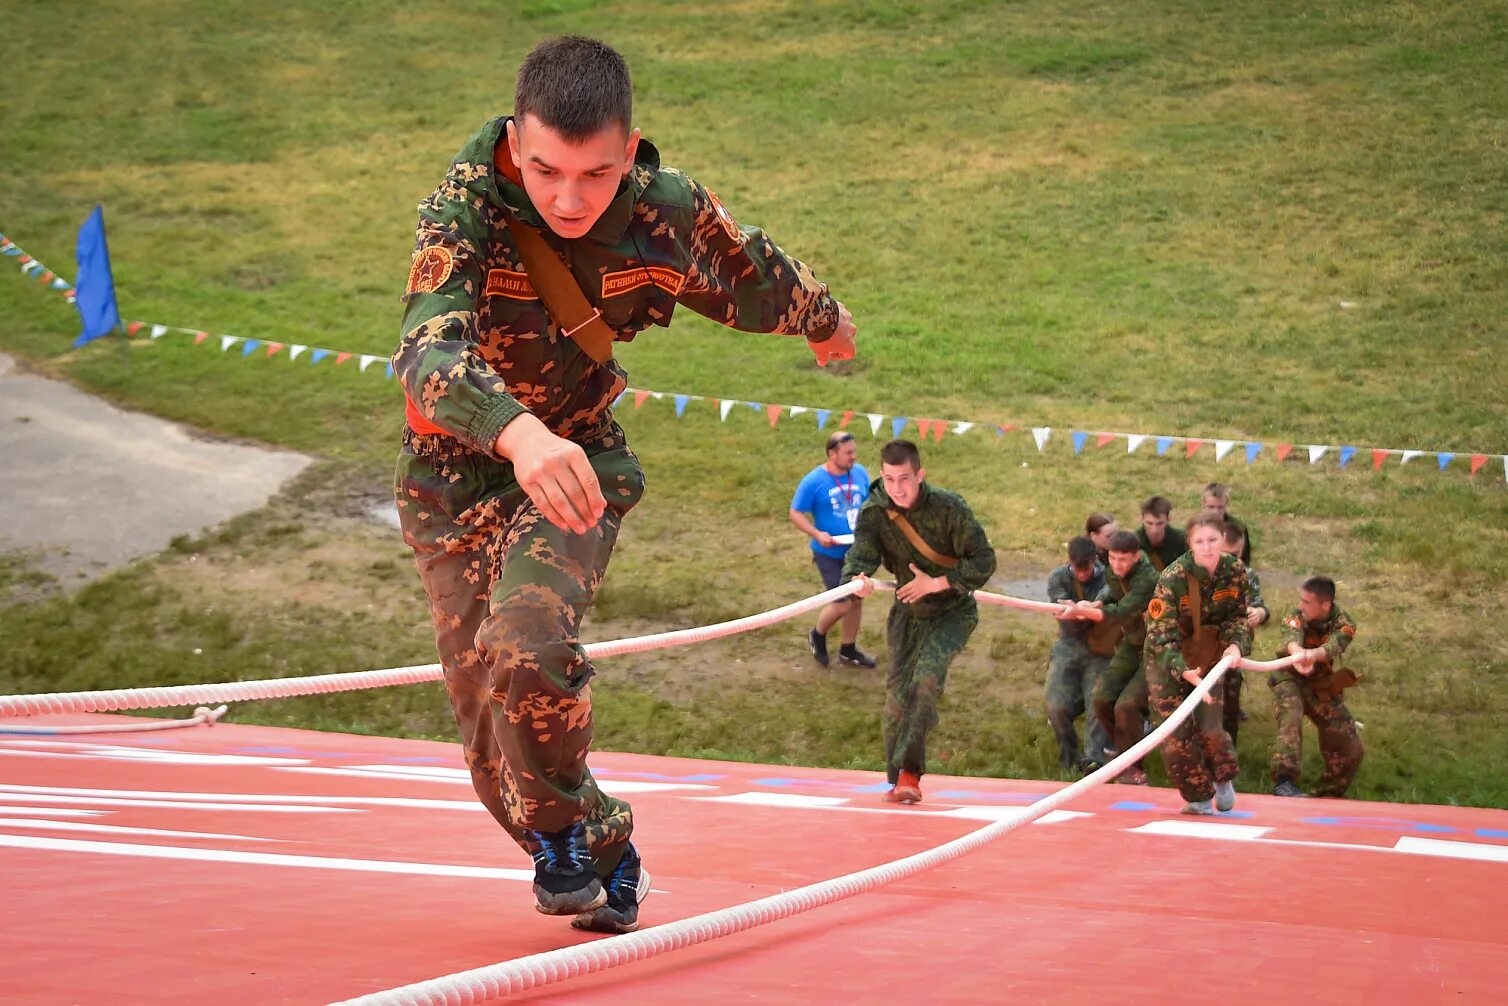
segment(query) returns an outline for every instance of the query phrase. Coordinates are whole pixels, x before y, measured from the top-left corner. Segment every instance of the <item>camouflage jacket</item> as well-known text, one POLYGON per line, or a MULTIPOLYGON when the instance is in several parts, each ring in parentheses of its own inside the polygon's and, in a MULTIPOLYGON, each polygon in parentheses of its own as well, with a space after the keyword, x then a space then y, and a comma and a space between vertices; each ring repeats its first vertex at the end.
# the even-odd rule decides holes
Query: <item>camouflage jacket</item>
POLYGON ((996 569, 996 557, 984 531, 961 495, 922 482, 917 500, 909 510, 901 511, 924 541, 939 555, 957 557, 958 563, 948 570, 920 554, 886 513, 894 507, 885 491, 882 479, 875 479, 858 516, 854 543, 846 556, 841 579, 846 582, 859 574, 872 575, 881 564, 894 575, 898 588, 915 578, 909 567, 912 563, 929 576, 946 576, 951 589, 920 598, 908 606, 911 614, 922 618, 976 606, 972 593, 983 586, 996 569))
POLYGON ((1188 549, 1186 536, 1184 532, 1170 526, 1165 529, 1162 545, 1153 547, 1150 543, 1144 527, 1139 527, 1136 532, 1142 548, 1156 571, 1160 572, 1188 549))
MULTIPOLYGON (((1306 648, 1323 648, 1327 656, 1323 663, 1328 663, 1332 669, 1339 666, 1340 659, 1354 638, 1356 631, 1356 624, 1349 614, 1337 605, 1332 604, 1331 613, 1328 618, 1317 622, 1305 622, 1298 607, 1291 608, 1282 619, 1281 638, 1278 656, 1286 656, 1288 643, 1297 643, 1306 648)), ((1274 674, 1292 676, 1290 672, 1283 670, 1274 674)))
POLYGON ((610 406, 626 385, 626 373, 616 359, 597 364, 551 319, 535 292, 508 230, 507 215, 539 230, 569 266, 587 298, 622 342, 653 324, 667 326, 678 302, 729 327, 825 340, 837 330, 837 303, 805 265, 783 253, 760 229, 739 226, 711 192, 675 169, 660 166, 657 149, 641 140, 633 167, 612 203, 585 237, 561 240, 541 221, 523 187, 494 167, 494 153, 505 132, 506 117, 488 122, 460 151, 438 188, 419 204, 419 220, 399 345, 391 361, 409 402, 409 415, 452 435, 471 448, 491 454, 498 433, 517 415, 530 410, 559 436, 585 441, 600 433, 611 419, 610 406))
POLYGON ((1103 602, 1103 611, 1107 621, 1123 621, 1126 627, 1123 641, 1136 648, 1142 647, 1146 637, 1145 612, 1158 583, 1158 573, 1150 559, 1143 553, 1126 578, 1117 577, 1111 570, 1107 575, 1105 586, 1097 598, 1103 602))
POLYGON ((1240 557, 1243 564, 1249 568, 1251 567, 1252 539, 1250 528, 1245 522, 1231 514, 1227 513, 1225 517, 1225 522, 1240 529, 1244 537, 1242 551, 1240 557))
POLYGON ((1245 621, 1249 597, 1248 577, 1244 566, 1233 556, 1222 554, 1213 575, 1194 562, 1191 554, 1185 553, 1161 573, 1146 612, 1147 626, 1146 653, 1159 669, 1176 678, 1190 667, 1181 648, 1194 635, 1187 576, 1192 573, 1199 587, 1201 622, 1207 631, 1216 631, 1221 650, 1233 642, 1244 656, 1250 654, 1253 634, 1245 621))
MULTIPOLYGON (((1071 564, 1066 564, 1051 571, 1047 581, 1048 601, 1073 603, 1082 600, 1095 600, 1102 592, 1106 584, 1106 567, 1096 562, 1091 578, 1086 582, 1078 581, 1071 564)), ((1086 638, 1094 624, 1088 620, 1066 619, 1058 622, 1060 638, 1086 638)))
POLYGON ((1249 608, 1262 608, 1268 611, 1270 617, 1271 610, 1266 604, 1261 592, 1261 588, 1259 576, 1256 570, 1247 567, 1247 574, 1249 586, 1249 608))

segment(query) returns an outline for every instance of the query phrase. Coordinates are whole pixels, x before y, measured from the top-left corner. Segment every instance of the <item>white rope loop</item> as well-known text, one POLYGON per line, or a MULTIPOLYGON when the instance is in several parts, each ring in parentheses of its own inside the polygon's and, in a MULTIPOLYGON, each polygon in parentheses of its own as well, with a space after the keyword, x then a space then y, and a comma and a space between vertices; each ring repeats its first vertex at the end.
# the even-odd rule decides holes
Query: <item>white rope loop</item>
POLYGON ((223 704, 213 709, 203 706, 196 708, 192 716, 184 719, 98 725, 68 725, 52 726, 0 725, 0 734, 42 735, 46 736, 71 735, 108 734, 157 731, 202 725, 213 726, 229 709, 223 704))

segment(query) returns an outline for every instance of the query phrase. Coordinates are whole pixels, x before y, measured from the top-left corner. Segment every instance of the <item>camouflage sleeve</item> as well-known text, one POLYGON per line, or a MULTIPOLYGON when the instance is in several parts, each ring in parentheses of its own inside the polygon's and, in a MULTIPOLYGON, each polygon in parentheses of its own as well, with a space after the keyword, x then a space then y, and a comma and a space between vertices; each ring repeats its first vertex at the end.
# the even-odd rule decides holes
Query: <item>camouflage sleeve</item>
POLYGON ((1343 609, 1335 608, 1334 630, 1324 640, 1322 647, 1329 656, 1332 667, 1339 666, 1340 657, 1351 643, 1356 631, 1356 623, 1343 609))
POLYGON ((1243 656, 1250 655, 1253 638, 1253 632, 1246 619, 1250 604, 1250 590, 1247 572, 1244 567, 1237 569, 1231 584, 1239 593, 1234 609, 1234 615, 1225 619, 1220 627, 1219 638, 1222 643, 1236 645, 1243 656))
POLYGON ((1159 669, 1176 678, 1189 668, 1180 648, 1183 638, 1179 620, 1179 599, 1187 590, 1186 582, 1180 577, 1162 577, 1158 581, 1146 611, 1147 621, 1146 652, 1159 669))
POLYGON ((1143 614, 1157 586, 1157 574, 1149 565, 1141 566, 1128 585, 1127 592, 1119 601, 1105 606, 1103 610, 1106 619, 1131 619, 1143 614))
POLYGON ((711 191, 691 179, 692 223, 689 239, 684 241, 686 282, 677 301, 726 326, 745 331, 805 336, 809 342, 823 342, 835 333, 838 319, 837 304, 824 283, 818 281, 808 266, 781 250, 761 229, 739 225, 711 191))
POLYGON ((407 287, 401 341, 391 360, 395 374, 410 402, 424 417, 474 449, 491 455, 498 433, 526 408, 507 392, 504 380, 477 353, 477 303, 483 287, 484 262, 482 256, 485 227, 464 185, 474 173, 490 166, 455 163, 440 186, 420 204, 417 238, 407 287))
POLYGON ((1262 596, 1259 576, 1255 570, 1248 568, 1247 573, 1249 584, 1249 608, 1268 608, 1262 596))
POLYGON ((883 507, 866 505, 861 508, 854 532, 854 542, 846 554, 839 582, 847 582, 860 574, 872 576, 880 566, 883 556, 879 542, 879 530, 884 518, 883 507))
POLYGON ((951 546, 959 561, 955 566, 945 572, 945 577, 953 588, 963 593, 969 593, 983 587, 996 570, 997 558, 984 530, 963 500, 959 499, 952 515, 951 546))
POLYGON ((1304 643, 1303 622, 1300 610, 1296 606, 1287 611, 1281 621, 1280 640, 1277 655, 1281 657, 1287 655, 1289 643, 1294 643, 1302 647, 1304 643))
POLYGON ((1070 567, 1066 565, 1055 569, 1049 574, 1047 582, 1047 592, 1049 601, 1055 603, 1075 600, 1075 594, 1072 588, 1072 572, 1070 567))

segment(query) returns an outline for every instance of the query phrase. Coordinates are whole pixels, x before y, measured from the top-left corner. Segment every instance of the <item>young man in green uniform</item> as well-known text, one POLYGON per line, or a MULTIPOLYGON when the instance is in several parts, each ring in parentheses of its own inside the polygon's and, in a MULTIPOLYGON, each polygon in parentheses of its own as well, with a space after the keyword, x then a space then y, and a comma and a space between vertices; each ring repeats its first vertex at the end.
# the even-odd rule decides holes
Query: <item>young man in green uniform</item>
POLYGON ((1092 696, 1115 644, 1092 620, 1092 605, 1105 586, 1105 569, 1099 562, 1098 547, 1089 535, 1072 538, 1067 545, 1068 563, 1053 570, 1047 580, 1048 600, 1075 606, 1055 616, 1059 622, 1059 634, 1051 649, 1044 692, 1047 718, 1057 740, 1062 768, 1088 774, 1104 763, 1111 736, 1092 713, 1087 720, 1086 750, 1081 750, 1074 720, 1090 709, 1092 696))
POLYGON ((577 928, 616 932, 633 930, 649 879, 631 842, 631 808, 598 789, 586 764, 593 731, 589 664, 577 631, 605 572, 622 520, 643 494, 643 474, 610 410, 627 380, 611 349, 651 325, 667 325, 678 303, 735 328, 805 337, 820 363, 853 355, 854 328, 846 311, 808 269, 755 228, 740 228, 711 191, 659 161, 658 152, 632 126, 632 83, 621 55, 599 41, 565 36, 537 45, 518 70, 514 116, 492 119, 461 149, 437 189, 421 202, 399 346, 391 361, 407 399, 406 424, 394 481, 401 524, 429 599, 441 664, 476 791, 495 819, 535 860, 535 906, 545 914, 572 915, 577 928))
MULTIPOLYGON (((1224 679, 1223 721, 1226 732, 1230 735, 1233 744, 1237 742, 1240 724, 1246 717, 1242 709, 1240 700, 1245 674, 1238 668, 1232 668, 1226 672, 1224 679)), ((1246 621, 1253 632, 1268 620, 1269 612, 1262 597, 1259 576, 1255 570, 1246 568, 1250 594, 1246 621)), ((1224 530, 1222 549, 1227 555, 1239 557, 1246 546, 1245 533, 1240 525, 1227 519, 1224 530)))
POLYGON ((1301 659, 1294 667, 1272 672, 1268 681, 1274 692, 1277 731, 1272 766, 1275 795, 1290 797, 1304 796, 1297 786, 1301 768, 1303 719, 1307 716, 1317 728, 1325 771, 1313 795, 1342 797, 1351 785, 1365 753, 1355 720, 1342 698, 1344 690, 1358 680, 1353 670, 1337 666, 1356 633, 1356 622, 1335 603, 1335 582, 1329 577, 1317 576, 1305 581, 1300 590, 1298 606, 1283 617, 1280 656, 1298 654, 1301 659))
POLYGON ((1252 544, 1250 528, 1240 519, 1229 513, 1230 488, 1226 485, 1218 482, 1211 482, 1205 486, 1202 498, 1202 505, 1205 510, 1218 512, 1226 522, 1239 528, 1245 540, 1239 558, 1249 570, 1252 565, 1252 544))
MULTIPOLYGON (((1158 572, 1142 550, 1137 534, 1118 530, 1109 543, 1110 570, 1105 587, 1088 616, 1091 620, 1121 627, 1122 635, 1092 694, 1092 708, 1102 730, 1113 738, 1116 752, 1125 752, 1143 736, 1149 708, 1143 653, 1146 635, 1145 612, 1157 585, 1158 572)), ((1138 765, 1125 770, 1116 781, 1129 784, 1146 785, 1146 772, 1138 765)))
POLYGON ((916 445, 908 441, 895 439, 881 449, 882 478, 875 481, 858 517, 854 542, 845 559, 842 581, 865 576, 864 597, 874 589, 867 579, 881 564, 895 576, 898 589, 887 620, 888 666, 883 724, 887 777, 891 786, 887 800, 914 804, 922 799, 920 780, 926 770, 925 738, 938 721, 937 708, 951 660, 962 650, 977 623, 977 605, 972 592, 984 586, 996 568, 996 558, 985 533, 961 495, 927 484, 916 445))
MULTIPOLYGON (((1246 619, 1249 595, 1246 571, 1238 559, 1222 552, 1225 519, 1214 511, 1203 511, 1188 522, 1189 551, 1162 571, 1147 610, 1147 636, 1144 665, 1154 723, 1164 722, 1193 691, 1202 676, 1225 656, 1238 658, 1249 653, 1253 635, 1246 619)), ((1168 774, 1186 801, 1183 813, 1205 815, 1234 808, 1234 780, 1239 772, 1234 747, 1221 722, 1223 690, 1217 685, 1164 743, 1162 751, 1168 774)))
POLYGON ((1136 530, 1142 550, 1159 573, 1171 562, 1187 551, 1187 541, 1183 530, 1168 526, 1173 505, 1166 497, 1155 495, 1141 502, 1141 526, 1136 530))

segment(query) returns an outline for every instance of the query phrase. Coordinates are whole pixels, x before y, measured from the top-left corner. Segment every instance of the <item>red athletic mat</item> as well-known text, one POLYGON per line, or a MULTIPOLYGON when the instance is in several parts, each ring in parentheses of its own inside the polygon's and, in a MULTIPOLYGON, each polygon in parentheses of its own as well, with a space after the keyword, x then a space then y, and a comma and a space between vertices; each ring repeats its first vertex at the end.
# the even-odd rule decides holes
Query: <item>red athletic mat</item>
MULTIPOLYGON (((576 1003, 1123 1003, 1500 1003, 1508 999, 1508 811, 1241 796, 1235 813, 1201 820, 1181 816, 1175 791, 1111 785, 959 861, 884 889, 718 941, 513 997, 576 1003)), ((533 911, 527 862, 475 801, 455 745, 225 724, 157 733, 37 737, 2 733, 7 725, 120 722, 106 715, 0 720, 0 863, 6 895, 0 923, 0 1000, 8 1004, 323 1004, 596 938, 533 911)), ((864 773, 597 753, 591 762, 604 786, 634 801, 638 843, 655 884, 641 919, 651 926, 863 869, 943 843, 1059 787, 1059 783, 927 776, 926 803, 910 809, 882 803, 883 778, 864 773)))

